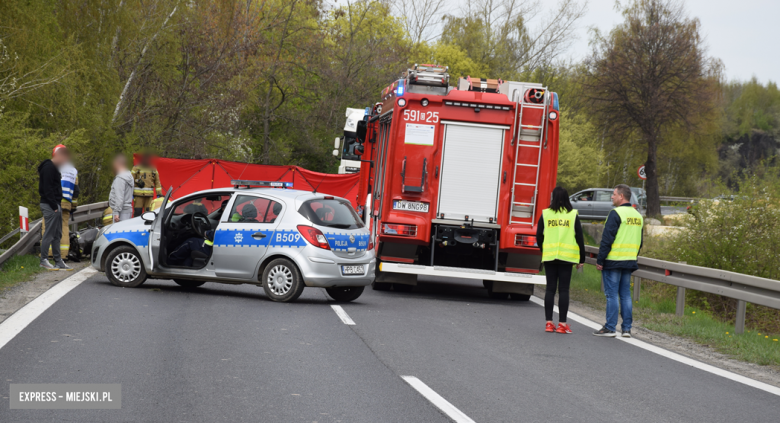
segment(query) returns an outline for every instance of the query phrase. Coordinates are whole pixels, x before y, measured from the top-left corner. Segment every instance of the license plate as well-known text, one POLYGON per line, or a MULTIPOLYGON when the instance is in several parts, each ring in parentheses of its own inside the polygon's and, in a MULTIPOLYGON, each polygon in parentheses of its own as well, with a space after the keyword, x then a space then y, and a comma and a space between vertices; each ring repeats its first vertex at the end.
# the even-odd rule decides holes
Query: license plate
POLYGON ((412 211, 419 212, 427 213, 429 209, 429 203, 417 202, 408 201, 400 200, 393 200, 393 209, 396 210, 412 211))
POLYGON ((362 265, 354 265, 350 266, 342 266, 342 274, 345 275, 363 275, 364 273, 364 266, 362 265))

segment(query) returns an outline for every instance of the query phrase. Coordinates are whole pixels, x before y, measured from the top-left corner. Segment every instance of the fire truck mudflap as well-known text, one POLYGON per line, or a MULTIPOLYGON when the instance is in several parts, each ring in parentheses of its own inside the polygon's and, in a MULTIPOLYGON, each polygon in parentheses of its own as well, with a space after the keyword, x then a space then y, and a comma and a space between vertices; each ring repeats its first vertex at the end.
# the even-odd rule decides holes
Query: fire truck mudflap
POLYGON ((382 97, 365 118, 365 132, 358 134, 358 142, 365 143, 358 202, 367 204, 365 218, 370 227, 379 264, 374 289, 406 290, 417 282, 418 275, 482 280, 491 297, 520 299, 527 301, 535 285, 547 283, 541 274, 541 253, 536 244, 536 225, 556 183, 558 151, 558 96, 539 84, 507 81, 460 79, 457 88, 449 86, 447 69, 441 66, 417 65, 382 92, 382 97))

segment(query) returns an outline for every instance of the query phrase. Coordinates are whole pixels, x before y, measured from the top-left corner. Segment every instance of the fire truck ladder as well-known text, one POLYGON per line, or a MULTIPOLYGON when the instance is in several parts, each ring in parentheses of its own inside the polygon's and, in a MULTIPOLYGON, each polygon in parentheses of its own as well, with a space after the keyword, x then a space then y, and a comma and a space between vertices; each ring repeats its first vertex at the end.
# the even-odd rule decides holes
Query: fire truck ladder
POLYGON ((512 199, 509 224, 524 224, 533 226, 537 203, 539 176, 543 143, 545 137, 546 121, 549 98, 547 87, 541 87, 537 84, 530 84, 520 89, 516 99, 517 121, 512 141, 516 145, 512 191, 512 199), (525 109, 542 109, 542 116, 539 125, 530 125, 522 123, 525 109), (545 92, 542 104, 526 103, 524 97, 527 90, 532 88, 541 89, 545 92), (517 182, 518 167, 521 171, 536 168, 535 183, 517 182), (533 148, 537 150, 536 163, 519 162, 521 149, 533 148), (530 196, 524 193, 519 195, 517 190, 528 191, 527 187, 532 187, 533 192, 530 196))

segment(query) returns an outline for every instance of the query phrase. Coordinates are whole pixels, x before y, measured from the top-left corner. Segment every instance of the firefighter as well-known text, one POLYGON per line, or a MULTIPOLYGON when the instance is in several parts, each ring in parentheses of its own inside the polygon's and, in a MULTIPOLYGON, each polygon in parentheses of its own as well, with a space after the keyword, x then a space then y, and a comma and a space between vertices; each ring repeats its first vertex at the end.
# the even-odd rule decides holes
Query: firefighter
POLYGON ((544 209, 537 226, 537 243, 542 251, 542 261, 544 265, 547 284, 544 302, 546 321, 546 332, 555 332, 565 334, 572 334, 570 326, 567 322, 567 317, 569 302, 569 290, 573 264, 579 270, 584 266, 585 258, 585 250, 583 233, 577 210, 574 210, 570 202, 568 193, 563 187, 556 187, 552 193, 552 200, 548 209, 544 209), (559 323, 556 329, 552 320, 556 288, 559 295, 559 323))
POLYGON ((78 184, 78 172, 70 161, 60 168, 61 175, 62 195, 61 205, 62 215, 62 235, 60 245, 61 256, 64 261, 67 257, 69 252, 70 244, 69 222, 72 212, 75 212, 78 204, 78 197, 80 192, 78 184))
POLYGON ((105 226, 109 225, 113 223, 113 211, 111 207, 109 207, 104 210, 102 217, 102 224, 105 226))
POLYGON ((637 258, 643 242, 643 219, 641 215, 630 203, 631 193, 630 187, 624 184, 616 185, 611 198, 615 207, 608 215, 602 236, 597 262, 597 269, 602 272, 602 279, 606 301, 606 322, 603 328, 592 334, 596 336, 609 337, 616 337, 617 314, 619 309, 622 320, 622 337, 627 338, 632 337, 630 331, 633 319, 632 312, 632 303, 630 283, 631 274, 638 269, 637 258))
POLYGON ((134 199, 134 208, 135 216, 140 216, 143 212, 152 210, 151 206, 155 196, 162 197, 162 188, 158 171, 151 163, 152 158, 150 154, 144 153, 141 157, 138 165, 134 166, 131 171, 134 182, 134 189, 133 193, 134 199))

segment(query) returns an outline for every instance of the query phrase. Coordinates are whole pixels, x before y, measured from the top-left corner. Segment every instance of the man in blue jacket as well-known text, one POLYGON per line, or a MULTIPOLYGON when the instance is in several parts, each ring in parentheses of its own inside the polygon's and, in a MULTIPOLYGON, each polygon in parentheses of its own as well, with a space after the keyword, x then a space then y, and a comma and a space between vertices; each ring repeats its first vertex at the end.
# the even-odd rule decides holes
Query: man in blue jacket
POLYGON ((643 241, 642 231, 643 227, 643 219, 641 215, 630 203, 631 193, 630 187, 624 184, 616 186, 611 197, 613 203, 615 207, 608 215, 601 241, 597 262, 597 269, 602 271, 602 279, 607 302, 606 309, 606 322, 601 330, 592 333, 596 336, 607 337, 616 337, 617 316, 619 308, 622 319, 622 337, 631 338, 632 312, 632 302, 630 284, 631 274, 638 269, 637 260, 643 241))

